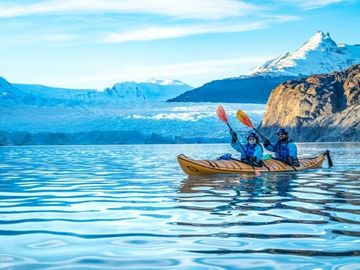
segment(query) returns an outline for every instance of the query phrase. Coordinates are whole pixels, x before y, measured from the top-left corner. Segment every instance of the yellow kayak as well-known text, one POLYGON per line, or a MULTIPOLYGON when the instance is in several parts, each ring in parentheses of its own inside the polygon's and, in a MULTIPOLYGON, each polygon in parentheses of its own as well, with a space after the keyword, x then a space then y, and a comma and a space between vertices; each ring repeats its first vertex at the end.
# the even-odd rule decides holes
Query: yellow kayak
POLYGON ((330 154, 328 151, 315 156, 315 157, 299 159, 300 166, 295 167, 288 164, 284 162, 274 159, 264 160, 262 167, 256 167, 248 164, 236 159, 224 160, 198 160, 192 159, 182 154, 177 157, 179 163, 182 169, 186 174, 191 175, 221 174, 255 173, 258 172, 278 172, 299 171, 307 169, 317 168, 321 167, 326 156, 330 154))

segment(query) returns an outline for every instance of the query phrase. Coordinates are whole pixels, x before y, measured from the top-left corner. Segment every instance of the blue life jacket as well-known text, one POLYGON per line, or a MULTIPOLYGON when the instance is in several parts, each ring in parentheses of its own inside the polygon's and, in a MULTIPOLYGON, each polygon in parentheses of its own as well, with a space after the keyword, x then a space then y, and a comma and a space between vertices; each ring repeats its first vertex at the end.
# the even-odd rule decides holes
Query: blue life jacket
POLYGON ((278 141, 275 146, 275 152, 276 158, 283 160, 285 160, 289 158, 289 152, 288 143, 292 140, 287 140, 284 142, 280 142, 278 141))
POLYGON ((255 156, 254 155, 257 144, 251 144, 247 143, 246 146, 245 152, 246 158, 251 157, 255 156))
POLYGON ((242 157, 242 159, 255 161, 260 162, 262 158, 263 153, 263 149, 261 145, 262 144, 257 143, 255 144, 251 144, 247 143, 245 149, 245 157, 242 157), (260 154, 257 150, 259 147, 261 151, 261 153, 260 154))

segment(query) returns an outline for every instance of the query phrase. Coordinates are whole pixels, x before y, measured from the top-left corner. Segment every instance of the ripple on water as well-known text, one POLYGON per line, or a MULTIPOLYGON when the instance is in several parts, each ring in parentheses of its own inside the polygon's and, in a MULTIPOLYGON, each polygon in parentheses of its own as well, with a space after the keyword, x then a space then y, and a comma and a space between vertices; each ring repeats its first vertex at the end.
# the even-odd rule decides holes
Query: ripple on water
POLYGON ((0 151, 4 160, 0 165, 0 268, 9 269, 220 269, 355 269, 360 267, 356 261, 360 254, 360 198, 360 157, 360 145, 353 146, 337 144, 324 145, 299 144, 299 152, 311 154, 330 148, 335 164, 333 168, 298 172, 271 174, 188 177, 183 174, 176 161, 176 154, 182 152, 195 157, 199 155, 216 156, 229 150, 229 145, 190 145, 78 146, 21 147, 2 147, 0 151))

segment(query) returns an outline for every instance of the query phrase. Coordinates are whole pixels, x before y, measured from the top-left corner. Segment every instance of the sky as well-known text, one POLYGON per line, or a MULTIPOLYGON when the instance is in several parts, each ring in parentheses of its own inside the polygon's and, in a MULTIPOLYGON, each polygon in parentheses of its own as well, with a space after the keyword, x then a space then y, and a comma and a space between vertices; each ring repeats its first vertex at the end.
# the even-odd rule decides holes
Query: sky
POLYGON ((214 80, 246 74, 249 70, 281 54, 294 51, 318 31, 329 32, 336 43, 360 44, 360 0, 278 0, 254 0, 250 1, 226 0, 51 0, 44 1, 34 0, 21 1, 17 0, 0 0, 0 76, 13 83, 38 84, 58 87, 90 89, 103 89, 119 82, 132 81, 140 82, 152 79, 176 79, 195 87, 214 80))

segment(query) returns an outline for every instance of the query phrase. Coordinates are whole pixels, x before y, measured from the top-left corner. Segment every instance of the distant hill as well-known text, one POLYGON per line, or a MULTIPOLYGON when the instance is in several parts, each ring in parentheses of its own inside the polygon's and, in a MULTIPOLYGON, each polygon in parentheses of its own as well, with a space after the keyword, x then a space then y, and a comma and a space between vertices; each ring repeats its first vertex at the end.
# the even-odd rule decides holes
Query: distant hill
POLYGON ((260 76, 246 76, 239 78, 233 78, 213 81, 193 90, 188 91, 171 100, 170 98, 169 102, 224 102, 231 103, 235 102, 265 104, 272 89, 283 82, 298 77, 290 76, 277 76, 275 77, 258 75, 260 76))

